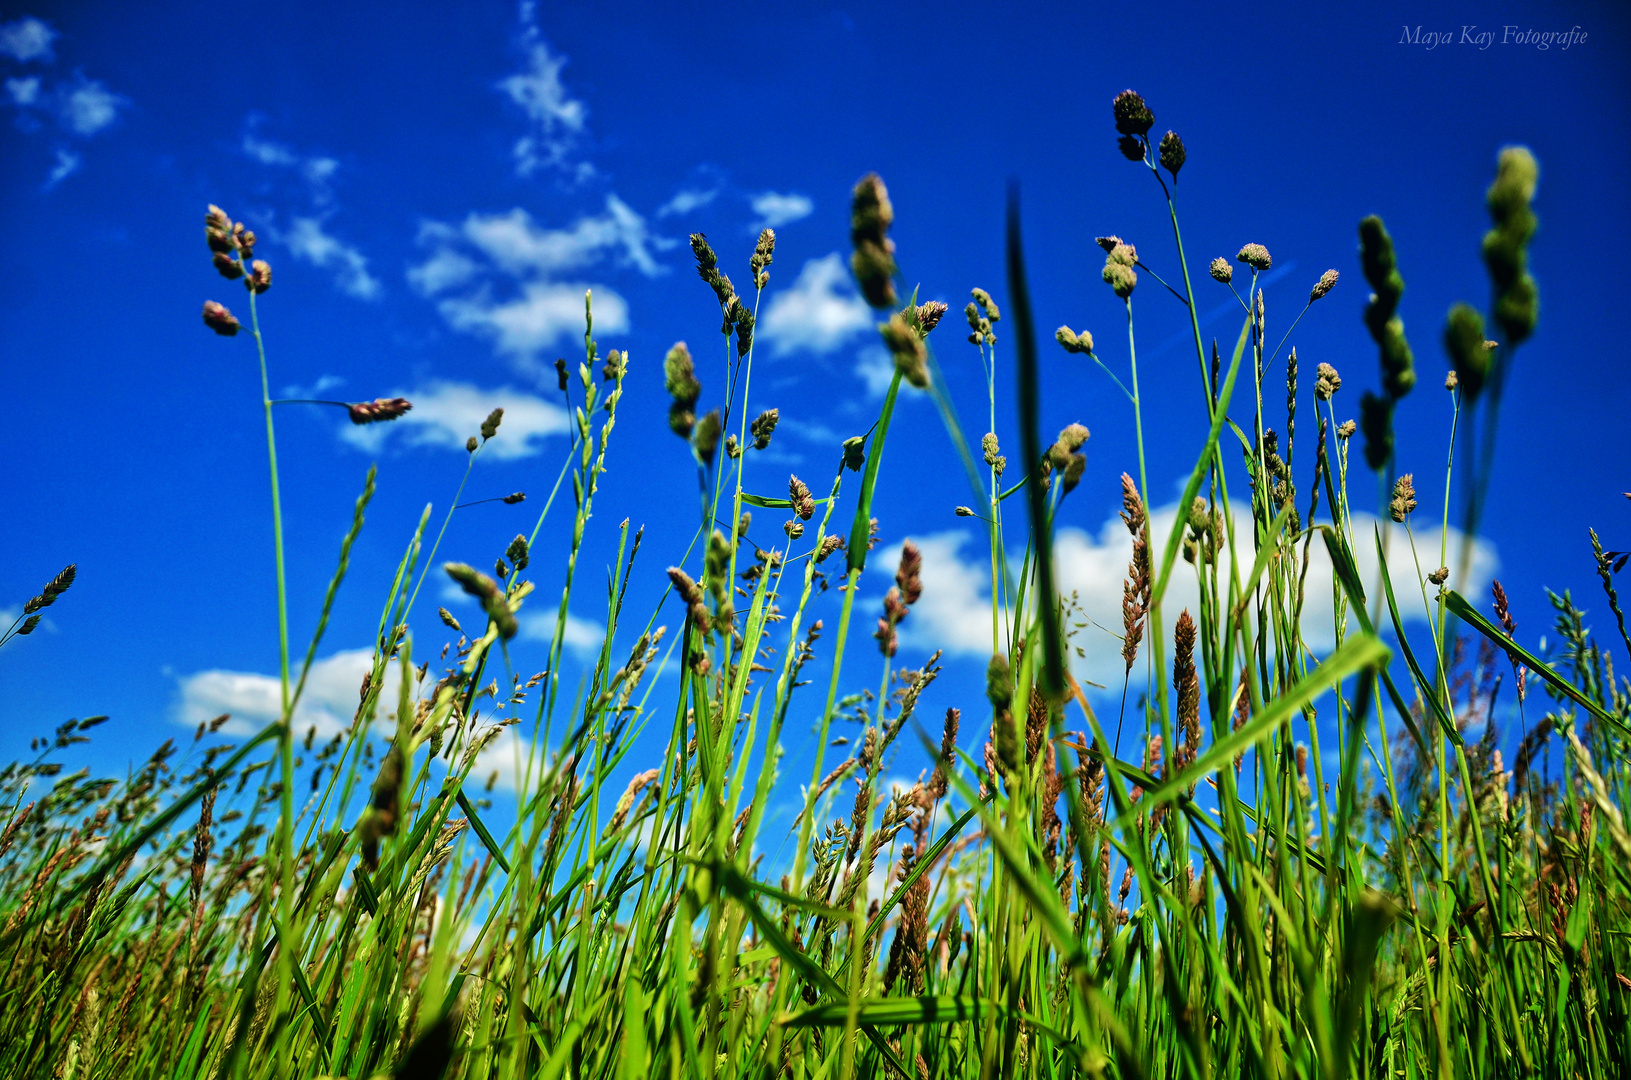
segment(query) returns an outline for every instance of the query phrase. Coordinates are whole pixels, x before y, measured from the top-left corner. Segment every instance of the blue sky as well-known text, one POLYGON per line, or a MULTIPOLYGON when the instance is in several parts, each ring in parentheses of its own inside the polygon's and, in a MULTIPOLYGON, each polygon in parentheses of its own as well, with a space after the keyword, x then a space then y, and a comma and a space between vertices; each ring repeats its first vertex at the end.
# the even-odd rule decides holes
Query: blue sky
MULTIPOLYGON (((1091 329, 1108 363, 1126 364, 1125 317, 1100 278, 1096 234, 1121 234, 1164 276, 1177 262, 1158 189, 1116 151, 1109 100, 1131 85, 1188 144, 1179 205, 1209 333, 1231 340, 1238 324, 1203 265, 1251 240, 1275 254, 1269 322, 1284 327, 1327 266, 1344 276, 1292 337, 1306 370, 1327 361, 1342 371, 1341 417, 1378 381, 1375 350, 1362 328, 1355 223, 1380 212, 1394 236, 1407 286, 1401 310, 1423 380, 1400 411, 1399 467, 1416 471, 1424 518, 1437 518, 1449 411, 1439 330, 1451 302, 1488 303, 1477 243, 1488 224, 1482 197, 1503 144, 1528 144, 1542 165, 1532 266, 1542 293, 1541 326, 1513 371, 1480 570, 1500 575, 1531 644, 1550 620, 1542 588, 1571 588, 1593 614, 1602 610, 1585 535, 1594 524, 1610 548, 1631 548, 1622 308, 1628 281, 1628 17, 1616 4, 1378 5, 1359 10, 1259 3, 1249 23, 1228 5, 854 5, 460 5, 457 19, 427 5, 6 4, 0 7, 0 389, 7 468, 0 607, 16 608, 68 561, 80 578, 38 633, 0 650, 6 756, 70 715, 113 714, 89 759, 114 772, 195 718, 228 709, 258 724, 277 657, 265 459, 252 345, 208 334, 197 317, 205 298, 246 308, 240 289, 213 274, 199 230, 212 201, 257 230, 276 277, 262 307, 275 394, 362 399, 401 392, 418 405, 407 421, 359 433, 334 409, 279 410, 293 637, 305 640, 368 463, 380 462, 380 488, 325 644, 312 706, 345 715, 391 569, 426 501, 443 510, 463 467, 462 441, 495 403, 509 418, 476 467, 467 498, 528 491, 527 504, 475 506, 456 515, 441 555, 484 566, 534 520, 567 446, 551 362, 581 356, 580 294, 595 289, 600 347, 627 350, 632 370, 572 615, 592 624, 618 521, 645 523, 647 540, 631 597, 644 618, 694 528, 694 467, 665 424, 660 358, 680 338, 698 355, 706 407, 721 395, 717 308, 691 269, 686 233, 704 230, 739 284, 759 226, 778 229, 750 408, 779 406, 784 422, 748 486, 778 494, 792 470, 823 486, 842 438, 866 429, 877 409, 878 339, 846 272, 848 189, 870 169, 888 181, 904 278, 954 306, 936 352, 970 433, 984 431, 984 375, 954 316, 976 285, 1005 300, 1000 257, 1003 185, 1019 178, 1038 323, 1091 329), (1587 34, 1567 49, 1501 42, 1508 27, 1587 34), (1450 34, 1437 48, 1400 41, 1415 26, 1450 34)), ((927 556, 925 599, 905 625, 904 663, 944 644, 951 666, 925 707, 965 706, 978 716, 983 545, 950 514, 969 494, 933 406, 915 394, 903 402, 879 492, 884 542, 917 537, 927 556)), ((1116 603, 1125 562, 1116 477, 1136 466, 1129 409, 1102 373, 1046 345, 1044 429, 1080 420, 1093 431, 1083 485, 1064 505, 1063 578, 1092 604, 1116 603)), ((1202 437, 1184 312, 1149 280, 1135 297, 1153 505, 1170 505, 1202 437)), ((568 515, 557 507, 539 543, 540 596, 554 596, 568 515)), ((414 620, 422 656, 442 640, 439 587, 434 577, 414 620)), ((878 681, 871 640, 857 633, 849 655, 860 687, 878 681)), ((1011 367, 1001 368, 998 429, 1014 441, 1011 367)), ((540 668, 548 641, 524 635, 515 650, 522 671, 540 668)), ((1119 644, 1100 634, 1085 674, 1102 673, 1119 644)), ((865 625, 888 579, 869 572, 865 625)), ((802 755, 803 714, 789 725, 790 750, 802 755)), ((753 535, 780 538, 768 513, 753 535)))

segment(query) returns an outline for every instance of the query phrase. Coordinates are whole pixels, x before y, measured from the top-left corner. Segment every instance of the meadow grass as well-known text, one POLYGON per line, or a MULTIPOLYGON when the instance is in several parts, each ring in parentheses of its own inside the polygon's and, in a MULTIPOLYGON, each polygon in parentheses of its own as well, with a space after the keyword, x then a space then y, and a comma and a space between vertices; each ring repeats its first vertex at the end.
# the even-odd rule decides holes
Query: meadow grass
MULTIPOLYGON (((391 576, 353 722, 321 744, 293 720, 362 525, 375 474, 370 470, 314 634, 292 653, 285 596, 273 405, 259 303, 271 268, 253 259, 255 239, 213 206, 205 223, 217 270, 248 285, 249 324, 206 304, 205 322, 255 339, 262 380, 276 547, 281 721, 230 743, 201 724, 189 748, 167 742, 124 781, 63 770, 103 717, 65 722, 0 774, 0 1068, 9 1077, 1624 1076, 1631 1061, 1630 691, 1610 653, 1630 649, 1613 583, 1617 552, 1593 552, 1621 640, 1600 646, 1569 596, 1553 596, 1556 647, 1545 658, 1517 638, 1498 584, 1492 618, 1455 588, 1451 551, 1417 551, 1411 527, 1417 473, 1398 474, 1391 424, 1415 381, 1392 239, 1376 219, 1360 224, 1384 389, 1340 422, 1335 370, 1300 372, 1257 281, 1273 260, 1259 244, 1213 262, 1240 302, 1240 331, 1223 349, 1204 340, 1174 194, 1185 154, 1136 94, 1115 102, 1121 148, 1152 173, 1169 207, 1180 274, 1170 284, 1115 236, 1102 240, 1105 284, 1126 303, 1127 357, 1062 326, 1055 340, 1093 362, 1127 399, 1138 434, 1122 478, 1131 541, 1117 718, 1100 717, 1072 674, 1072 604, 1059 595, 1051 552, 1060 501, 1082 480, 1086 429, 1038 431, 1040 382, 1016 194, 1010 193, 1006 274, 1009 312, 976 288, 964 316, 986 371, 988 433, 971 440, 945 386, 945 306, 897 294, 892 204, 877 177, 856 185, 852 265, 896 368, 874 425, 830 452, 831 483, 749 468, 780 414, 750 409, 753 329, 776 243, 767 229, 751 257, 752 293, 738 293, 700 234, 691 239, 699 273, 720 308, 723 400, 700 418, 697 361, 682 343, 665 358, 670 427, 694 454, 699 478, 697 532, 651 611, 625 608, 644 531, 623 521, 609 566, 602 640, 574 697, 560 683, 567 617, 626 382, 656 369, 614 351, 602 356, 586 295, 583 361, 558 378, 573 407, 572 446, 530 537, 516 537, 490 575, 462 563, 435 565, 477 458, 502 415, 470 437, 468 466, 427 552, 428 508, 391 576), (874 501, 903 381, 929 390, 974 492, 991 559, 991 655, 985 700, 919 717, 919 699, 941 668, 894 664, 898 630, 922 591, 922 555, 905 544, 873 635, 883 669, 854 671, 857 586, 877 536, 874 501), (1187 307, 1197 362, 1195 458, 1169 535, 1152 534, 1134 329, 1134 293, 1187 307), (481 603, 485 626, 441 615, 455 641, 426 650, 407 631, 426 578, 447 574, 481 603), (548 669, 523 681, 506 644, 535 588, 560 591, 548 669), (476 770, 483 751, 521 731, 517 813, 501 822, 476 770), (778 748, 813 734, 791 857, 766 827, 791 781, 778 748), (1370 553, 1400 542, 1421 568, 1415 580, 1363 579, 1370 553), (1368 530, 1349 507, 1373 481, 1402 531, 1368 530), (537 544, 550 512, 571 513, 565 551, 537 544), (1167 595, 1180 574, 1198 582, 1198 610, 1174 612, 1167 595), (831 761, 838 717, 860 717, 865 734, 831 761), (750 514, 785 516, 780 538, 748 540, 750 514), (916 785, 885 786, 891 761, 925 763, 916 785), (1332 595, 1334 626, 1307 626, 1314 590, 1332 595), (1000 424, 997 387, 1014 379, 1018 423, 1000 424), (836 626, 811 611, 816 596, 841 589, 836 626), (1430 634, 1404 633, 1404 605, 1432 614, 1430 634), (1500 720, 1524 719, 1510 770, 1500 720)), ((1457 423, 1483 416, 1482 442, 1467 454, 1484 465, 1511 350, 1535 328, 1525 266, 1533 162, 1503 154, 1487 241, 1497 339, 1452 312, 1446 339, 1457 423)), ((341 403, 356 422, 389 422, 407 402, 341 403)), ((73 585, 72 567, 28 603, 27 619, 73 585)), ((1455 431, 1448 432, 1441 537, 1447 537, 1455 431)))

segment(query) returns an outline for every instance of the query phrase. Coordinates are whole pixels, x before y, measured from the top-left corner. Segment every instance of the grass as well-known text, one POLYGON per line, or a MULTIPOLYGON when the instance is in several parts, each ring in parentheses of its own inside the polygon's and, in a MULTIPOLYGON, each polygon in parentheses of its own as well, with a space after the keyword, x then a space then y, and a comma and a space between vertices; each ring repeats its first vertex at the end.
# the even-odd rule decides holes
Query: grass
MULTIPOLYGON (((1365 456, 1402 532, 1366 530, 1349 506, 1365 483, 1331 370, 1311 378, 1264 333, 1260 247, 1211 271, 1241 299, 1242 327, 1227 354, 1201 336, 1175 199, 1182 143, 1151 144, 1143 99, 1115 101, 1124 154, 1149 168, 1169 206, 1183 285, 1167 285, 1128 244, 1106 237, 1104 279, 1127 306, 1126 383, 1088 335, 1060 328, 1058 343, 1100 365, 1134 410, 1138 483, 1124 477, 1124 518, 1135 541, 1124 600, 1127 685, 1113 728, 1070 675, 1072 609, 1053 587, 1052 520, 1082 474, 1082 432, 1038 432, 1038 354, 1016 206, 1009 196, 1008 321, 983 289, 965 313, 988 380, 983 474, 938 372, 944 306, 900 301, 887 194, 875 176, 855 189, 855 271, 897 365, 872 429, 832 451, 830 485, 782 482, 752 460, 777 418, 750 410, 754 317, 775 243, 768 231, 754 251, 752 297, 737 294, 702 236, 692 246, 723 317, 725 401, 698 420, 695 361, 679 346, 665 364, 672 422, 699 465, 699 526, 655 611, 625 609, 644 535, 624 521, 609 571, 602 642, 576 698, 559 693, 564 625, 627 379, 655 374, 594 341, 591 297, 575 390, 573 446, 533 533, 509 544, 493 575, 434 559, 450 510, 426 553, 427 509, 383 596, 372 665, 351 725, 326 744, 292 721, 375 484, 370 471, 311 642, 291 654, 283 586, 274 429, 252 241, 211 208, 217 269, 248 282, 273 481, 283 720, 232 744, 202 727, 186 750, 168 742, 124 781, 63 770, 102 717, 64 723, 0 775, 0 1065, 6 1076, 793 1077, 1622 1076, 1631 1064, 1631 842, 1624 820, 1631 693, 1570 596, 1554 596, 1556 647, 1543 658, 1520 644, 1502 592, 1491 618, 1443 577, 1452 553, 1414 550, 1414 487, 1391 460, 1393 405, 1415 383, 1403 331, 1389 321, 1403 281, 1382 223, 1361 228, 1386 394, 1362 405, 1365 456), (877 629, 882 681, 857 689, 850 635, 901 381, 930 388, 969 476, 990 546, 993 645, 985 699, 947 711, 938 740, 916 705, 940 668, 895 665, 896 628, 918 598, 921 557, 907 545, 877 629), (1132 320, 1140 272, 1188 307, 1199 371, 1193 464, 1171 535, 1151 535, 1132 320), (435 656, 407 633, 424 578, 446 572, 481 602, 486 619, 435 656), (768 863, 782 744, 817 732, 790 859, 768 863), (506 651, 523 601, 561 587, 549 669, 523 682, 506 651), (516 725, 528 733, 514 820, 500 819, 476 775, 481 752, 516 725), (1361 580, 1361 553, 1409 543, 1417 580, 1361 580), (546 559, 536 540, 563 487, 571 496, 569 545, 546 559), (866 735, 833 768, 828 741, 836 717, 863 718, 866 735), (747 541, 747 509, 790 514, 775 545, 747 541), (882 785, 894 759, 927 762, 928 778, 901 792, 882 785), (1303 616, 1312 589, 1331 592, 1335 622, 1321 638, 1303 616), (1165 597, 1179 574, 1199 581, 1199 610, 1173 613, 1165 597), (1018 383, 1018 429, 998 433, 996 388, 1018 383), (1432 617, 1430 636, 1407 637, 1401 609, 1419 601, 1432 617), (813 618, 817 597, 842 580, 836 627, 813 618), (1502 760, 1500 720, 1526 724, 1511 769, 1502 760), (662 759, 615 791, 635 746, 662 759), (826 653, 827 686, 806 691, 805 666, 826 653), (1284 434, 1266 425, 1285 386, 1284 434), (1496 708, 1509 675, 1519 702, 1496 708), (1011 367, 995 345, 1013 334, 1011 367)), ((1522 229, 1506 158, 1490 203, 1509 242, 1492 266, 1499 326, 1521 328, 1522 229)), ((1510 363, 1508 343, 1460 343, 1455 417, 1481 415, 1480 387, 1510 363)), ((72 585, 71 567, 24 609, 30 618, 72 585)), ((1596 563, 1620 628, 1612 551, 1596 563)), ((470 466, 502 425, 497 412, 470 441, 470 466)), ((206 309, 206 323, 232 337, 238 321, 206 309)), ((1456 456, 1447 432, 1444 520, 1456 456)))

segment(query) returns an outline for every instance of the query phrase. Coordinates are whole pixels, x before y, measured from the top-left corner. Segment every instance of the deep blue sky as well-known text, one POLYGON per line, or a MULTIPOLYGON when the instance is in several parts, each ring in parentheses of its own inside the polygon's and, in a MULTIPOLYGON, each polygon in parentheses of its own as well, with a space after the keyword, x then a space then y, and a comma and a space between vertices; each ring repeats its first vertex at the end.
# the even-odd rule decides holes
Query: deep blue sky
MULTIPOLYGON (((602 299, 601 346, 630 352, 631 374, 572 614, 593 623, 618 520, 648 526, 632 597, 641 623, 694 528, 694 467, 665 424, 660 358, 676 338, 692 343, 710 406, 722 393, 716 312, 682 241, 703 229, 740 287, 757 223, 776 222, 780 238, 766 308, 793 286, 778 324, 762 309, 753 408, 780 406, 784 426, 748 486, 779 495, 790 468, 823 489, 840 438, 866 429, 877 407, 860 374, 877 347, 847 279, 819 260, 846 249, 848 190, 869 169, 889 183, 903 274, 955 310, 933 342, 972 437, 985 430, 983 375, 955 314, 976 284, 1004 299, 1000 239, 1004 183, 1019 178, 1038 323, 1091 329, 1107 362, 1125 369, 1125 318, 1100 276, 1095 234, 1121 234, 1163 275, 1177 266, 1159 190, 1116 151, 1109 100, 1132 85, 1189 147, 1179 199, 1203 313, 1227 307, 1204 263, 1256 240, 1290 271, 1269 288, 1270 324, 1284 328, 1326 266, 1344 275, 1293 336, 1305 368, 1328 361, 1342 370, 1341 418, 1378 379, 1375 351, 1363 329, 1354 226, 1368 212, 1387 219, 1408 287, 1401 308, 1422 380, 1400 411, 1399 466, 1417 473, 1424 519, 1438 517, 1449 409, 1438 330, 1451 302, 1488 303, 1478 244, 1488 221, 1482 199, 1501 145, 1528 144, 1542 166, 1532 266, 1542 293, 1541 326, 1513 372, 1486 532, 1530 643, 1550 620, 1542 588, 1569 589, 1600 610, 1585 532, 1594 524, 1612 549, 1631 547, 1623 329, 1628 223, 1628 17, 1618 4, 1255 6, 1250 20, 1229 5, 718 5, 703 9, 622 4, 432 5, 3 4, 0 130, 0 442, 7 468, 0 605, 15 609, 69 560, 81 576, 38 633, 0 650, 6 756, 69 715, 113 714, 92 760, 117 769, 217 701, 249 702, 276 661, 266 468, 252 345, 206 332, 197 311, 211 297, 248 316, 242 288, 213 274, 199 229, 209 201, 257 229, 276 281, 262 306, 274 386, 357 400, 402 391, 422 407, 373 445, 347 441, 338 410, 279 410, 294 638, 305 641, 367 464, 378 459, 381 484, 322 655, 366 645, 394 562, 426 501, 442 510, 463 466, 462 437, 490 404, 506 404, 513 421, 479 462, 467 498, 528 490, 527 504, 461 510, 439 556, 485 565, 532 522, 565 451, 549 362, 581 356, 581 324, 557 314, 589 283, 602 299), (1477 21, 1496 44, 1401 45, 1405 26, 1451 32, 1477 21), (1587 33, 1568 50, 1500 43, 1503 25, 1587 33)), ((981 544, 971 529, 956 565, 952 507, 970 496, 934 409, 920 397, 904 402, 879 491, 885 541, 929 537, 928 605, 914 613, 901 660, 917 664, 936 639, 956 644, 958 605, 980 586, 981 544)), ((1062 520, 1082 532, 1072 583, 1119 599, 1118 473, 1135 468, 1130 410, 1101 373, 1044 343, 1045 428, 1087 423, 1089 469, 1062 520)), ((1136 295, 1153 505, 1170 504, 1202 436, 1183 310, 1146 277, 1136 295)), ((553 603, 569 508, 556 507, 538 550, 540 610, 553 603)), ((970 643, 928 705, 979 708, 970 643)), ((441 641, 435 577, 416 611, 421 656, 441 641)), ((876 653, 864 630, 851 638, 856 685, 877 685, 876 653)), ((1015 445, 1010 366, 1000 368, 999 431, 1015 445)), ((324 699, 344 710, 352 676, 341 658, 324 699)), ((869 627, 887 578, 876 574, 857 616, 869 627)), ((517 644, 523 670, 541 667, 543 641, 517 644)), ((1206 327, 1229 345, 1239 323, 1229 314, 1206 327)), ((779 521, 765 512, 754 537, 780 540, 779 521)))

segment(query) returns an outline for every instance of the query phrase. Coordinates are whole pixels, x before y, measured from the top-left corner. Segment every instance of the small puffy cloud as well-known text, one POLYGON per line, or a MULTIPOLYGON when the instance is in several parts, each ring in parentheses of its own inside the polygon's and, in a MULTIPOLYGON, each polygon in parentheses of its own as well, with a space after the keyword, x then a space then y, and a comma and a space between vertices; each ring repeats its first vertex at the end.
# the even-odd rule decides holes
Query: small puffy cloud
MULTIPOLYGON (((227 712, 232 718, 223 730, 240 736, 254 733, 281 719, 281 688, 278 676, 260 673, 212 669, 182 677, 178 683, 179 696, 173 717, 179 724, 191 728, 227 712)), ((373 650, 365 648, 341 651, 314 662, 293 719, 296 731, 315 725, 321 738, 330 738, 350 723, 359 700, 358 692, 364 674, 372 668, 373 650)), ((382 696, 381 715, 390 702, 382 696)))
POLYGON ((519 108, 529 123, 529 130, 515 142, 513 150, 517 173, 525 178, 544 170, 558 170, 570 179, 581 182, 594 175, 594 169, 588 162, 574 160, 574 152, 586 129, 588 107, 568 91, 560 76, 568 58, 553 52, 534 26, 528 26, 523 35, 524 63, 520 70, 499 81, 496 88, 519 108))
POLYGON ((9 78, 5 80, 7 92, 13 103, 20 108, 32 107, 38 103, 42 84, 40 77, 33 76, 24 78, 9 78))
POLYGON ((333 272, 336 285, 344 292, 359 299, 376 300, 383 294, 382 284, 367 269, 368 259, 356 248, 325 231, 323 220, 316 217, 297 216, 292 219, 288 230, 280 232, 276 237, 298 258, 333 272))
POLYGON ((54 60, 52 43, 59 33, 40 19, 32 17, 24 17, 11 22, 0 24, 0 53, 20 62, 39 61, 47 64, 54 60))
MULTIPOLYGON (((1132 538, 1120 520, 1112 516, 1095 535, 1076 528, 1059 529, 1055 543, 1057 583, 1062 595, 1074 597, 1087 622, 1071 641, 1086 654, 1072 661, 1077 678, 1118 689, 1125 675, 1121 641, 1123 584, 1132 552, 1132 538)), ((903 639, 912 645, 971 656, 989 656, 991 648, 990 557, 984 543, 967 532, 947 532, 914 539, 924 556, 922 596, 901 629, 903 639)), ((1318 652, 1334 647, 1332 568, 1322 542, 1312 544, 1302 624, 1306 643, 1318 652)), ((1430 610, 1422 604, 1410 539, 1403 527, 1387 523, 1388 567, 1405 622, 1428 622, 1430 610)), ((1177 563, 1163 603, 1168 628, 1181 610, 1200 611, 1195 571, 1182 561, 1177 563)), ((1379 520, 1368 513, 1355 513, 1352 520, 1361 580, 1371 589, 1379 572, 1373 532, 1379 520)), ((1485 589, 1499 566, 1494 547, 1482 540, 1475 542, 1470 580, 1457 587, 1466 595, 1485 589)), ((1152 548, 1158 560, 1178 515, 1176 504, 1156 509, 1151 515, 1152 548)), ((1415 540, 1424 571, 1437 560, 1439 529, 1417 530, 1415 540)), ((875 562, 876 571, 893 573, 899 545, 875 562)), ((1232 506, 1237 526, 1250 520, 1247 506, 1232 506)), ((1462 533, 1451 528, 1448 550, 1458 551, 1462 533)), ((1253 552, 1239 551, 1243 572, 1252 565, 1253 552)))
POLYGON ((389 440, 412 446, 442 447, 464 453, 466 440, 479 432, 482 423, 495 406, 506 410, 497 435, 487 443, 484 453, 505 461, 541 453, 546 438, 568 432, 569 419, 562 407, 529 393, 507 387, 485 390, 468 383, 437 381, 409 391, 395 391, 390 395, 407 397, 414 408, 397 420, 360 426, 348 424, 342 429, 342 439, 368 452, 377 452, 389 440))
POLYGON ((129 104, 128 99, 110 91, 99 81, 86 79, 82 76, 73 88, 59 88, 59 117, 63 125, 71 131, 82 136, 94 135, 114 122, 119 109, 129 104))
POLYGON ((773 356, 783 356, 798 352, 830 353, 873 324, 872 313, 852 282, 848 269, 838 252, 806 262, 791 286, 773 295, 758 321, 758 337, 771 346, 773 356))
MULTIPOLYGON (((569 610, 564 628, 563 647, 582 659, 596 654, 603 644, 604 632, 602 627, 574 615, 569 610)), ((528 611, 524 608, 519 620, 521 638, 548 643, 553 642, 557 628, 558 608, 536 611, 528 611)))
POLYGON ((756 231, 765 227, 776 228, 808 216, 813 212, 813 202, 810 197, 802 194, 767 191, 751 196, 750 206, 758 220, 753 227, 756 231))
POLYGON ((660 219, 675 215, 686 214, 712 203, 719 194, 719 188, 705 189, 686 188, 679 191, 666 203, 655 212, 655 216, 660 219))
POLYGON ((56 154, 56 163, 49 172, 44 187, 48 190, 77 171, 83 162, 80 154, 64 149, 57 149, 56 154))

